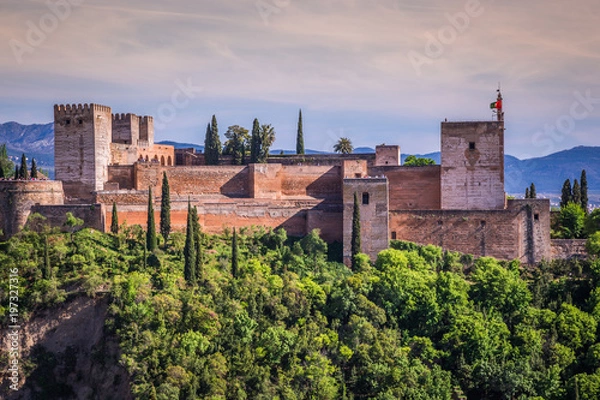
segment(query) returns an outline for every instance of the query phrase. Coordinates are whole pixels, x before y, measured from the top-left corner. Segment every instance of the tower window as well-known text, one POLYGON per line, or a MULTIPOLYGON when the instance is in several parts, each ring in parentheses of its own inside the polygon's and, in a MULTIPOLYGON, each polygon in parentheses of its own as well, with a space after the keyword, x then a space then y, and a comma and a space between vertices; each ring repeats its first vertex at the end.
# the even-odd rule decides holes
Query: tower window
POLYGON ((392 231, 391 234, 391 238, 392 240, 396 240, 397 238, 397 233, 394 231, 392 231))
POLYGON ((369 194, 368 192, 364 192, 362 195, 362 204, 364 205, 368 205, 369 203, 369 194))
POLYGON ((70 125, 71 121, 70 119, 66 119, 65 123, 66 125, 70 125))
POLYGON ((537 214, 534 214, 534 220, 537 221, 539 220, 539 214, 535 213, 537 214))
POLYGON ((83 120, 81 119, 79 119, 78 122, 80 125, 83 124, 83 120))
POLYGON ((476 146, 475 148, 475 142, 469 142, 469 150, 475 150, 476 146))
POLYGON ((485 220, 481 220, 480 223, 481 227, 485 227, 486 226, 486 222, 485 220))

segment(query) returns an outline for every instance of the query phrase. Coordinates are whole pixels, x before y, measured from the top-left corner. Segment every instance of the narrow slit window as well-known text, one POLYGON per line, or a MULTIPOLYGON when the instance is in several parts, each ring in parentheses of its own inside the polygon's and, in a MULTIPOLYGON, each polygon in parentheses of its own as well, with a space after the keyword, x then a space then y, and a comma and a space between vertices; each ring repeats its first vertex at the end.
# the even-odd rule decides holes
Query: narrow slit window
POLYGON ((362 195, 362 204, 364 205, 368 205, 369 203, 369 194, 368 192, 364 192, 362 195))
POLYGON ((397 234, 394 230, 392 233, 391 231, 391 238, 392 240, 396 240, 397 238, 397 234))
POLYGON ((539 221, 539 214, 535 213, 537 214, 534 214, 534 219, 535 221, 539 221))
POLYGON ((475 142, 469 142, 469 150, 475 150, 476 146, 475 148, 475 142))
POLYGON ((65 123, 66 125, 70 125, 71 121, 70 119, 66 119, 65 123))

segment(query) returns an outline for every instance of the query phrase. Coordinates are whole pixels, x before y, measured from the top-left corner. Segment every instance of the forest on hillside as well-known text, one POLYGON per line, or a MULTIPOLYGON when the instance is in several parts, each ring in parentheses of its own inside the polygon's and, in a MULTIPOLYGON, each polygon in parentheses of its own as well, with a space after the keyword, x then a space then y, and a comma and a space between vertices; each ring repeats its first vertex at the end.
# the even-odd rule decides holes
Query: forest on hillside
MULTIPOLYGON (((340 263, 340 245, 327 245, 315 230, 303 238, 289 238, 283 230, 249 229, 215 235, 199 234, 201 241, 193 275, 186 271, 186 235, 173 233, 152 252, 146 250, 146 234, 140 226, 121 226, 115 234, 86 229, 75 231, 77 223, 66 224, 67 233, 49 229, 39 217, 23 232, 0 245, 1 302, 0 315, 8 316, 8 271, 18 267, 21 291, 20 316, 26 320, 39 311, 54 307, 73 296, 109 296, 110 304, 105 330, 118 338, 122 355, 119 363, 127 370, 134 399, 562 399, 600 399, 600 340, 597 327, 600 316, 600 263, 599 259, 545 262, 533 267, 444 251, 438 247, 394 241, 372 264, 364 254, 357 257, 353 271, 340 263)), ((27 382, 41 399, 70 398, 68 386, 43 384, 51 378, 37 375, 38 382, 27 382)), ((30 354, 27 373, 45 360, 30 354)), ((589 249, 599 252, 599 236, 589 249)), ((6 353, 1 354, 2 364, 8 359, 6 353)))

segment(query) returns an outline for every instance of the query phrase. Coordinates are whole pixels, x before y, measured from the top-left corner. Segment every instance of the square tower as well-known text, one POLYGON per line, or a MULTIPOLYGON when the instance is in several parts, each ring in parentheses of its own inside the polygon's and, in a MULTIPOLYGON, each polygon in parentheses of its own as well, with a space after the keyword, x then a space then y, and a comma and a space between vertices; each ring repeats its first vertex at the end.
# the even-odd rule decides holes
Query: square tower
POLYGON ((62 181, 66 197, 72 201, 90 201, 93 197, 93 192, 103 190, 104 183, 108 180, 108 166, 110 158, 110 145, 112 138, 112 115, 110 107, 95 104, 54 105, 55 165, 55 179, 62 181))
POLYGON ((504 174, 504 121, 485 121, 483 122, 441 122, 441 209, 471 210, 498 209, 505 209, 504 174))
POLYGON ((389 247, 389 221, 388 216, 389 202, 388 179, 384 178, 349 178, 343 179, 343 260, 346 265, 350 265, 352 261, 351 247, 354 205, 354 197, 356 192, 360 212, 361 240, 361 252, 370 256, 371 260, 375 260, 379 252, 389 247))
POLYGON ((139 117, 139 142, 133 144, 143 147, 152 147, 154 144, 154 132, 153 117, 149 116, 139 117))
POLYGON ((140 126, 139 118, 137 115, 128 113, 129 114, 113 114, 112 119, 112 142, 115 143, 136 145, 139 139, 140 133, 139 134, 140 126))

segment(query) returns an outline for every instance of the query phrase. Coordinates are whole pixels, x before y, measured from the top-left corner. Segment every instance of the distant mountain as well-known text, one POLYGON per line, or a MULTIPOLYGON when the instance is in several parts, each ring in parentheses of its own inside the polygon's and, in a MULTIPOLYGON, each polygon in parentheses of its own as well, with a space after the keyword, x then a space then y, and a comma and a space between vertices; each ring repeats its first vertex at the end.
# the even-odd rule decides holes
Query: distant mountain
POLYGON ((20 160, 20 157, 24 152, 29 159, 33 157, 39 165, 48 167, 54 165, 54 140, 53 123, 46 124, 22 125, 16 122, 7 122, 0 125, 0 144, 6 143, 9 156, 16 157, 20 160))
MULTIPOLYGON (((542 157, 521 160, 509 155, 505 155, 505 182, 506 192, 513 195, 522 196, 526 187, 534 182, 538 193, 555 196, 559 194, 565 179, 580 179, 581 169, 586 169, 590 193, 595 193, 600 197, 600 147, 592 147, 580 146, 569 150, 565 150, 542 157)), ((35 157, 39 164, 48 169, 53 166, 53 148, 54 144, 53 129, 53 124, 22 125, 15 122, 0 123, 0 144, 6 143, 9 154, 16 159, 24 152, 29 158, 35 157)), ((172 145, 176 148, 194 148, 201 153, 205 147, 201 145, 168 141, 163 141, 158 143, 172 145)), ((439 152, 435 152, 416 156, 432 158, 438 165, 441 161, 439 152)), ((376 152, 371 147, 360 147, 355 149, 355 153, 366 154, 376 152)), ((273 149, 270 154, 295 154, 293 150, 273 149)), ((305 154, 331 154, 327 152, 307 149, 305 154)), ((402 154, 403 161, 408 154, 402 154)))

